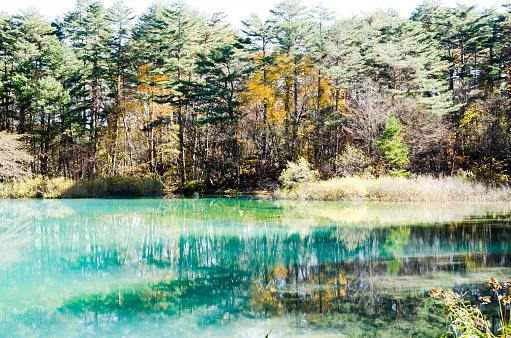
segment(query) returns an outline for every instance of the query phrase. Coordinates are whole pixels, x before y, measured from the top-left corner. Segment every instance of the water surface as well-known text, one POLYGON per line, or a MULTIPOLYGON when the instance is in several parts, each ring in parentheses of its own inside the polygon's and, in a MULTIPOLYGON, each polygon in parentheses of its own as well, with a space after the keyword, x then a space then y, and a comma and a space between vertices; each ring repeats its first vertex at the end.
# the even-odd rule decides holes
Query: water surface
POLYGON ((486 281, 500 272, 511 274, 510 208, 505 205, 307 202, 236 199, 159 199, 97 200, 0 200, 0 336, 210 336, 215 337, 264 336, 273 329, 270 336, 386 336, 430 336, 445 324, 441 306, 425 295, 430 288, 451 289, 477 296, 486 292, 486 281))

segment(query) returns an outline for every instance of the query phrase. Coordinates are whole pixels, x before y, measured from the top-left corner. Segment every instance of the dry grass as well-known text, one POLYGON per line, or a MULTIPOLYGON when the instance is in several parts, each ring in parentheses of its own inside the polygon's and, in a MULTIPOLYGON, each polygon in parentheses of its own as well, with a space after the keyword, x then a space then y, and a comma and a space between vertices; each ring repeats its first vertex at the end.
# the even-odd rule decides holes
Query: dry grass
POLYGON ((505 187, 493 188, 481 183, 468 181, 457 177, 435 178, 427 176, 420 176, 415 178, 393 177, 384 177, 376 179, 369 179, 356 177, 336 178, 325 181, 300 183, 292 189, 284 189, 276 192, 277 196, 287 198, 294 198, 308 200, 335 200, 358 201, 362 200, 377 201, 437 202, 442 201, 473 201, 477 202, 494 201, 511 201, 511 188, 505 187))
POLYGON ((504 283, 499 282, 494 276, 490 278, 488 284, 490 295, 484 296, 479 296, 477 304, 473 305, 468 301, 464 299, 465 295, 461 295, 449 290, 444 292, 440 289, 431 289, 429 295, 434 298, 438 298, 446 307, 448 314, 448 320, 447 331, 440 337, 466 337, 511 338, 511 314, 508 308, 511 301, 510 289, 511 279, 505 276, 499 271, 500 275, 505 279, 504 283), (497 314, 490 312, 492 307, 496 310, 497 314))
POLYGON ((100 197, 128 197, 163 196, 163 186, 157 179, 151 178, 119 177, 114 177, 102 178, 92 181, 75 181, 61 177, 55 178, 44 178, 40 175, 35 177, 13 182, 6 182, 0 183, 0 198, 4 199, 11 198, 77 198, 100 197))
POLYGON ((40 176, 35 176, 35 177, 13 182, 4 182, 0 184, 0 198, 4 199, 9 198, 56 198, 61 196, 72 187, 75 182, 72 180, 60 177, 47 179, 40 176))

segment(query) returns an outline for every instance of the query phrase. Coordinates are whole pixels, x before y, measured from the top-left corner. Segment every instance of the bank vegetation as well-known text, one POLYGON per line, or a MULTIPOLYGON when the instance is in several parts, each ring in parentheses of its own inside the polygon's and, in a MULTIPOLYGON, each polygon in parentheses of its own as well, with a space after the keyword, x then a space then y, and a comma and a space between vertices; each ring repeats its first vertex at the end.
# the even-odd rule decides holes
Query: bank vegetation
POLYGON ((107 9, 100 1, 84 0, 55 20, 49 21, 33 8, 14 14, 0 12, 0 181, 4 183, 2 196, 68 196, 57 187, 72 184, 81 196, 154 194, 149 181, 158 180, 169 190, 193 195, 224 191, 281 190, 280 196, 311 199, 443 200, 488 200, 508 198, 505 187, 511 173, 511 107, 510 103, 511 9, 483 8, 465 6, 447 7, 438 2, 424 2, 406 19, 391 11, 375 11, 348 18, 337 17, 323 5, 309 8, 296 0, 286 0, 274 5, 266 19, 247 13, 241 32, 232 28, 221 13, 207 14, 181 1, 171 4, 156 2, 137 18, 122 0, 107 9), (291 163, 299 164, 302 159, 308 163, 321 181, 304 183, 291 189, 278 179, 291 163), (119 179, 135 189, 132 194, 117 187, 119 179))

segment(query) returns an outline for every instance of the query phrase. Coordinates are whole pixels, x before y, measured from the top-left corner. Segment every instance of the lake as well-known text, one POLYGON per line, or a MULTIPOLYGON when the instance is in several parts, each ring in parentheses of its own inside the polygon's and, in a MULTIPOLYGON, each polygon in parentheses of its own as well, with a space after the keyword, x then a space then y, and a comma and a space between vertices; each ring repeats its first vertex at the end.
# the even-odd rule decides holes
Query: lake
POLYGON ((145 336, 263 337, 271 331, 270 337, 301 336, 438 336, 435 332, 445 326, 446 317, 440 304, 426 295, 431 288, 450 289, 476 297, 487 292, 487 282, 490 276, 511 275, 510 206, 495 204, 433 204, 317 202, 238 199, 87 199, 79 200, 0 200, 0 336, 145 336))

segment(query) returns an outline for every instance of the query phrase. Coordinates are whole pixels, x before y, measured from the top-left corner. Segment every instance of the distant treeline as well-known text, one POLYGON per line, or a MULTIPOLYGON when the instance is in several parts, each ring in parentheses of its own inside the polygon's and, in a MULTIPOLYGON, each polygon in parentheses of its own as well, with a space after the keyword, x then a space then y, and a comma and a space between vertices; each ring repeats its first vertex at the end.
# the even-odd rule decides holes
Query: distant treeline
POLYGON ((287 164, 305 158, 323 178, 357 175, 407 174, 411 173, 440 175, 463 174, 490 181, 507 181, 511 170, 511 108, 509 98, 511 83, 511 6, 503 11, 462 6, 447 9, 438 2, 424 1, 407 20, 394 12, 376 12, 341 20, 323 6, 308 8, 296 0, 283 1, 270 10, 266 22, 253 14, 243 21, 245 29, 239 32, 230 27, 222 14, 208 15, 181 2, 170 4, 157 2, 137 19, 121 0, 108 9, 98 1, 78 0, 75 8, 50 23, 35 10, 0 14, 0 131, 24 135, 32 156, 31 173, 80 179, 132 175, 157 175, 168 183, 178 185, 193 181, 220 188, 269 187, 287 164))

